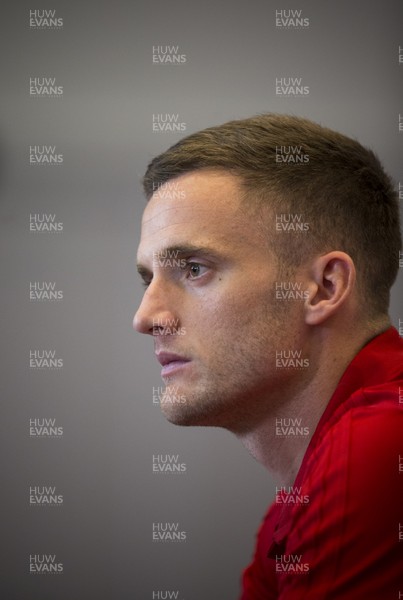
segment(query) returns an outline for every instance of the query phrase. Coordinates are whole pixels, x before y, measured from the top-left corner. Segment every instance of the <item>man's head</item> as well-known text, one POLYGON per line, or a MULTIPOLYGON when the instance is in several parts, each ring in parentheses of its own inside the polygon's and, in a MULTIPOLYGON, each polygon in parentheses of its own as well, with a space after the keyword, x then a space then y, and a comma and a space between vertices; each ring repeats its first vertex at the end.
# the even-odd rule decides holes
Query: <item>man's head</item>
POLYGON ((145 194, 150 201, 145 210, 139 252, 139 269, 149 287, 134 321, 138 330, 155 336, 156 351, 164 365, 163 374, 167 387, 163 411, 175 423, 221 425, 234 429, 239 422, 248 426, 268 410, 266 401, 269 396, 273 407, 314 377, 323 345, 323 332, 331 329, 338 335, 347 334, 355 323, 373 322, 387 314, 390 287, 396 276, 400 240, 397 198, 389 179, 373 154, 351 139, 300 118, 281 115, 266 115, 213 127, 189 136, 150 162, 144 181, 145 194), (283 369, 275 357, 293 352, 309 362, 310 368, 283 369))
POLYGON ((208 168, 220 169, 237 176, 245 195, 245 208, 256 208, 269 218, 263 221, 269 226, 267 241, 284 265, 295 267, 310 254, 337 249, 347 252, 354 261, 367 312, 384 314, 388 309, 390 287, 396 278, 398 265, 397 258, 401 245, 397 196, 390 179, 373 153, 354 140, 303 118, 285 115, 266 114, 209 128, 188 136, 150 162, 144 180, 144 188, 147 199, 163 184, 183 174, 208 168), (273 224, 277 215, 295 216, 309 225, 309 236, 275 236, 273 224))

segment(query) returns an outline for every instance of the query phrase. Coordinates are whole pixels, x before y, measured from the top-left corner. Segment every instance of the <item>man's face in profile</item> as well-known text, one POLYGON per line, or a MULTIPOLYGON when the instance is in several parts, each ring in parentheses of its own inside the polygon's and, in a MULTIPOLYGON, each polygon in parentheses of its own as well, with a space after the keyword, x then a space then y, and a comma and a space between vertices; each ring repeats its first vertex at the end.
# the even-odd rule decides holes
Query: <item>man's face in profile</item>
POLYGON ((300 303, 293 303, 281 311, 273 295, 278 272, 275 258, 265 244, 263 230, 255 215, 242 205, 238 179, 229 174, 211 171, 198 171, 181 176, 155 192, 145 209, 138 255, 139 270, 148 285, 134 321, 137 330, 154 336, 155 352, 162 365, 162 374, 166 387, 161 403, 164 414, 172 423, 188 425, 218 425, 234 430, 246 428, 264 411, 264 400, 276 392, 278 386, 291 385, 291 373, 276 369, 275 351, 303 347, 300 303))

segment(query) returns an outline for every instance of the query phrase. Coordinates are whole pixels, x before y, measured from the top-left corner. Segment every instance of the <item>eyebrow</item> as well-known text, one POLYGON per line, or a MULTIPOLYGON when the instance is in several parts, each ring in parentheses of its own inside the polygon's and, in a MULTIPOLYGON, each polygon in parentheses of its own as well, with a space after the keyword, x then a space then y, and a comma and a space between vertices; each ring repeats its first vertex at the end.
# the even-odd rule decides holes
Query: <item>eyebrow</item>
MULTIPOLYGON (((220 254, 208 247, 199 246, 191 244, 186 244, 184 245, 177 245, 169 246, 160 250, 156 254, 157 258, 159 256, 163 257, 170 256, 177 259, 192 255, 199 256, 207 255, 218 258, 220 254)), ((140 276, 144 278, 152 274, 152 271, 147 267, 141 263, 137 263, 137 270, 140 276)))

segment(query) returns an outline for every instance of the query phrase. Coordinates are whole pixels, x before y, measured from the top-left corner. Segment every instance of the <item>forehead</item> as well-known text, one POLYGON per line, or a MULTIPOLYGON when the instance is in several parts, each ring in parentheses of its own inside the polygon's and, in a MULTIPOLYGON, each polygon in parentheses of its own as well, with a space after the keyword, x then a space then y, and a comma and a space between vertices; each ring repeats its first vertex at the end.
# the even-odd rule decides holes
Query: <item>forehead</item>
POLYGON ((238 177, 226 173, 211 171, 202 171, 189 173, 168 182, 156 190, 146 207, 143 216, 139 255, 148 250, 155 251, 173 245, 191 243, 196 245, 205 242, 219 241, 226 244, 231 243, 251 242, 251 228, 253 228, 253 219, 249 213, 243 209, 241 188, 238 177))

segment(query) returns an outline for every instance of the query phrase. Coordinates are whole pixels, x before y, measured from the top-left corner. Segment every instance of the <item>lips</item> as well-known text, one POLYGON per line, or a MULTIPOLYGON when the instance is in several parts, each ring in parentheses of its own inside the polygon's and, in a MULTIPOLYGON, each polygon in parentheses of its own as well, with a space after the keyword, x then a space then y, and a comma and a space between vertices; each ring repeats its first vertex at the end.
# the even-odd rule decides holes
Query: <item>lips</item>
POLYGON ((156 355, 158 362, 163 366, 161 373, 162 377, 172 374, 180 369, 190 362, 190 360, 180 355, 174 353, 162 352, 158 352, 156 355))
POLYGON ((188 362, 190 361, 182 356, 173 353, 161 352, 156 353, 156 354, 158 362, 163 366, 173 362, 188 362))

